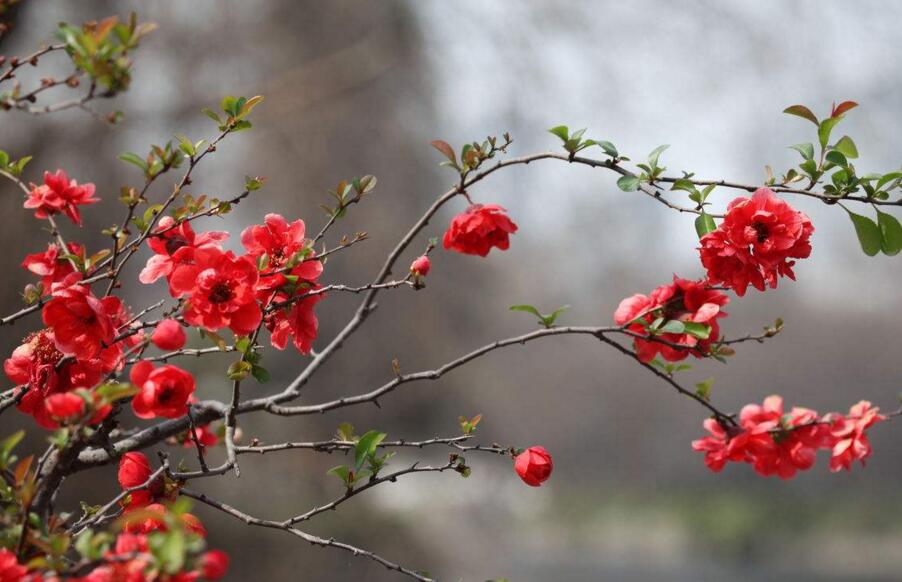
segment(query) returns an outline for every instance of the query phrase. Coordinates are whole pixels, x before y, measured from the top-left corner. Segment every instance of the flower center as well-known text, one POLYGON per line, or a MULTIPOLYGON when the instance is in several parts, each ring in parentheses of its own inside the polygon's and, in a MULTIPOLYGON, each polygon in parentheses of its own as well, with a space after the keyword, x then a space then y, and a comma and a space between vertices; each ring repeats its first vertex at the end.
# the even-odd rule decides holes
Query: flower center
POLYGON ((213 303, 219 304, 229 301, 233 296, 232 288, 225 282, 218 282, 213 287, 209 295, 209 300, 213 303))
POLYGON ((189 243, 183 238, 180 236, 176 235, 166 239, 165 243, 165 247, 167 251, 170 255, 174 254, 178 250, 189 243))
POLYGON ((756 222, 752 225, 757 235, 757 242, 762 243, 766 241, 769 235, 769 231, 767 225, 760 222, 756 222))

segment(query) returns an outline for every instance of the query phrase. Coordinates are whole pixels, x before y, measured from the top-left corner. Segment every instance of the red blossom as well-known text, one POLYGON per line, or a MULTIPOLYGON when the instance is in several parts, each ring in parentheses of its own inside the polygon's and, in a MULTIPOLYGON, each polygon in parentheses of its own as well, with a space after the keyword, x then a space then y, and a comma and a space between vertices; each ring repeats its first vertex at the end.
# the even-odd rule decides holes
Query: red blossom
POLYGON ((154 369, 153 363, 143 360, 134 365, 130 371, 130 380, 139 390, 132 401, 132 407, 137 417, 145 419, 159 417, 178 418, 186 414, 188 401, 195 389, 195 380, 191 374, 173 365, 166 364, 154 369))
MULTIPOLYGON (((101 358, 81 361, 69 360, 62 362, 64 355, 57 349, 53 331, 45 329, 29 335, 4 363, 4 371, 9 379, 17 385, 17 390, 26 390, 17 407, 20 411, 33 416, 40 426, 50 429, 58 428, 58 422, 49 414, 45 404, 45 399, 52 395, 68 392, 77 388, 91 388, 100 383, 104 376, 115 368, 119 359, 109 360, 101 358)), ((100 356, 104 356, 109 350, 104 350, 100 356)))
POLYGON ((40 185, 31 184, 31 189, 24 204, 24 208, 35 209, 36 218, 46 218, 52 214, 63 213, 78 225, 82 224, 81 217, 77 206, 92 204, 100 201, 99 197, 94 199, 95 187, 93 183, 78 184, 74 179, 70 180, 66 172, 60 169, 54 175, 49 172, 44 172, 44 184, 40 185))
POLYGON ((181 349, 184 345, 186 341, 186 335, 184 330, 177 320, 170 319, 166 319, 159 322, 151 335, 151 340, 156 347, 162 350, 167 350, 171 351, 181 349))
POLYGON ((517 473, 526 484, 533 487, 538 487, 549 478, 553 470, 553 462, 551 456, 543 446, 532 446, 516 456, 514 468, 517 473))
POLYGON ((177 297, 187 297, 188 305, 184 312, 184 318, 190 324, 213 332, 227 326, 237 335, 247 335, 255 331, 262 319, 262 313, 254 292, 258 281, 258 269, 248 257, 237 257, 230 251, 226 252, 214 247, 205 247, 194 250, 194 264, 179 265, 172 274, 169 285, 177 297))
POLYGON ((779 277, 784 276, 795 279, 793 268, 796 258, 807 258, 811 252, 810 237, 815 230, 809 218, 778 197, 769 188, 759 188, 750 198, 740 197, 730 203, 724 220, 718 228, 701 238, 700 256, 711 283, 722 283, 731 288, 740 296, 744 295, 749 284, 762 291, 767 287, 776 288, 779 277))
MULTIPOLYGON (((271 334, 271 346, 284 351, 290 339, 297 350, 303 354, 309 354, 318 333, 318 320, 314 312, 315 305, 324 298, 325 294, 315 294, 296 300, 288 307, 269 313, 263 321, 271 334)), ((275 295, 273 301, 278 302, 288 300, 290 296, 279 293, 275 295)), ((305 290, 299 290, 298 293, 302 293, 320 288, 316 286, 305 290)))
MULTIPOLYGON (((52 284, 59 282, 75 271, 70 261, 60 253, 60 246, 55 243, 50 243, 46 252, 27 255, 20 266, 36 275, 40 276, 44 294, 49 294, 52 284)), ((81 245, 69 242, 68 247, 68 254, 84 257, 86 249, 81 245)))
POLYGON ((15 553, 4 548, 0 548, 0 582, 19 582, 24 580, 27 573, 27 568, 18 563, 15 553))
POLYGON ((632 322, 626 329, 636 334, 648 335, 648 326, 660 318, 665 322, 672 320, 706 325, 708 329, 707 337, 699 340, 698 333, 666 333, 654 335, 659 341, 636 338, 634 342, 638 358, 643 362, 652 361, 659 352, 667 361, 680 361, 690 354, 702 358, 719 338, 719 326, 717 320, 728 315, 722 309, 730 300, 725 294, 709 288, 705 282, 682 279, 675 276, 672 284, 660 286, 648 295, 637 294, 622 300, 614 314, 615 323, 622 326, 632 322), (674 347, 663 342, 680 346, 674 347))
POLYGON ((44 402, 46 408, 49 415, 60 422, 71 422, 84 415, 86 408, 86 400, 74 392, 66 392, 50 395, 44 402))
POLYGON ((830 414, 820 418, 814 410, 797 407, 785 412, 782 397, 770 395, 761 405, 749 404, 741 410, 738 425, 726 428, 715 419, 707 419, 703 425, 710 435, 692 442, 692 449, 705 453, 705 463, 712 471, 719 472, 727 462, 743 462, 751 464, 757 473, 763 476, 778 476, 783 479, 793 478, 798 471, 810 469, 815 463, 817 451, 821 449, 831 450, 830 470, 835 472, 844 468, 848 470, 856 459, 863 463, 871 454, 871 446, 864 431, 886 418, 870 402, 862 401, 851 408, 848 415, 830 414))
POLYGON ((851 407, 848 416, 836 415, 830 433, 834 443, 831 450, 830 471, 837 472, 843 469, 850 470, 854 461, 859 460, 863 466, 873 451, 865 431, 876 423, 886 420, 886 416, 879 414, 879 408, 873 407, 870 402, 863 400, 851 407))
POLYGON ((147 239, 148 244, 155 254, 149 260, 139 276, 141 283, 150 284, 162 277, 169 278, 174 270, 179 265, 193 263, 195 250, 207 248, 219 248, 219 243, 227 239, 228 233, 217 231, 212 231, 199 234, 195 234, 189 222, 185 221, 178 223, 170 216, 164 216, 159 221, 155 233, 147 239))
POLYGON ((427 276, 431 268, 431 263, 429 257, 424 254, 413 261, 410 267, 410 272, 417 277, 423 277, 427 276))
MULTIPOLYGON (((142 452, 127 452, 120 459, 117 479, 123 490, 140 487, 149 481, 153 471, 147 458, 142 452)), ((130 492, 126 510, 144 507, 159 499, 163 493, 164 482, 159 478, 145 488, 130 492)))
POLYGON ((501 250, 506 250, 510 247, 509 236, 517 231, 518 227, 506 214, 506 209, 498 205, 489 205, 473 204, 466 211, 453 218, 443 238, 443 245, 446 250, 451 249, 460 253, 477 255, 485 257, 493 246, 501 250))
POLYGON ((104 348, 111 345, 116 335, 116 321, 123 310, 122 304, 118 298, 111 296, 100 299, 94 296, 87 286, 79 284, 77 274, 72 274, 64 282, 53 285, 53 298, 44 306, 42 314, 44 324, 53 330, 57 348, 64 354, 74 356, 80 360, 96 359, 104 348))
POLYGON ((202 555, 200 559, 200 567, 203 577, 207 580, 214 581, 224 577, 228 570, 229 562, 229 556, 224 552, 220 550, 211 550, 202 555))
POLYGON ((315 259, 315 254, 310 247, 312 243, 305 238, 305 222, 299 219, 289 224, 281 215, 272 213, 265 216, 263 225, 253 225, 245 229, 241 235, 241 241, 249 256, 256 259, 266 256, 266 268, 262 271, 259 287, 266 290, 273 290, 282 286, 290 280, 285 275, 293 276, 295 282, 300 281, 315 282, 323 272, 322 262, 315 259))

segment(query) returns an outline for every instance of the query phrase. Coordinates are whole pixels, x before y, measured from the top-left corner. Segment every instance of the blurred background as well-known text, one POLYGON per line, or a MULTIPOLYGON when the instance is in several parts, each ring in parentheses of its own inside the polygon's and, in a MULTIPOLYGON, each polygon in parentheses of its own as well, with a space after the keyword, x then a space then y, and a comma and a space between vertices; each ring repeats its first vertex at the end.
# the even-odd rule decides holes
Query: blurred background
MULTIPOLYGON (((99 231, 121 217, 116 198, 120 186, 141 181, 134 168, 115 159, 123 150, 141 153, 181 132, 197 140, 216 131, 200 110, 227 94, 267 96, 254 115, 254 130, 231 137, 198 170, 192 192, 224 197, 240 192, 245 174, 269 177, 258 198, 198 228, 228 230, 237 249, 239 232, 271 211, 302 219, 316 232, 324 219, 318 206, 340 179, 371 173, 379 177, 377 192, 332 232, 337 235, 366 229, 372 239, 328 263, 323 281, 362 284, 371 280, 398 236, 454 178, 427 143, 439 137, 455 145, 510 131, 513 156, 560 148, 547 128, 563 123, 611 141, 635 160, 665 142, 668 171, 760 184, 767 163, 780 174, 798 161, 787 145, 816 140, 810 123, 780 113, 789 104, 803 103, 825 116, 832 101, 852 99, 862 104, 841 125, 861 150, 860 172, 890 171, 900 164, 901 6, 885 2, 692 1, 570 2, 209 0, 23 2, 15 13, 16 29, 0 41, 0 54, 22 54, 50 39, 57 21, 80 22, 133 11, 161 26, 137 51, 132 90, 108 107, 125 111, 125 122, 112 129, 75 110, 40 119, 12 113, 0 115, 0 147, 15 156, 34 154, 27 178, 37 180, 44 169, 66 168, 75 179, 95 182, 105 203, 88 209, 83 233, 66 224, 68 237, 99 247, 99 231)), ((447 580, 578 581, 586 580, 657 581, 897 580, 902 563, 899 426, 881 426, 872 432, 875 455, 866 470, 830 475, 823 457, 815 469, 789 482, 757 477, 746 465, 711 474, 688 444, 702 433, 703 412, 627 359, 586 337, 564 337, 495 353, 436 382, 406 385, 375 407, 348 409, 320 417, 243 417, 243 435, 267 441, 327 439, 343 420, 405 440, 457 434, 457 415, 483 413, 479 439, 520 446, 543 444, 554 454, 555 476, 539 490, 523 486, 505 459, 470 456, 474 476, 415 475, 362 496, 307 526, 310 532, 338 538, 447 580)), ((378 311, 305 390, 305 404, 370 390, 390 378, 393 356, 405 371, 433 368, 477 346, 533 329, 532 317, 507 310, 511 304, 531 303, 546 311, 569 303, 562 323, 606 325, 621 298, 681 277, 701 277, 692 219, 616 187, 613 173, 547 161, 498 173, 471 192, 477 201, 504 204, 520 227, 508 252, 493 251, 486 260, 436 251, 426 290, 384 293, 378 311)), ((728 410, 779 392, 789 403, 840 411, 864 397, 889 410, 897 405, 902 258, 865 258, 843 211, 794 197, 816 226, 813 256, 797 265, 798 282, 733 301, 723 330, 728 337, 754 332, 782 316, 787 330, 766 345, 743 344, 728 365, 695 362, 684 383, 715 377, 713 399, 728 410)), ((345 552, 314 548, 279 532, 253 529, 199 506, 213 543, 235 558, 228 580, 398 580, 399 576, 345 552)), ((341 494, 337 480, 323 473, 343 459, 297 451, 242 459, 242 478, 207 479, 197 487, 254 515, 283 519, 341 494)), ((27 274, 18 267, 23 256, 46 247, 16 188, 2 183, 2 312, 16 311, 27 274)), ((113 467, 67 481, 62 503, 104 502, 117 491, 113 467)), ((319 305, 321 347, 347 320, 359 297, 334 294, 319 305)), ((203 398, 226 398, 225 358, 190 362, 203 398)), ((265 352, 273 383, 252 388, 261 395, 279 389, 306 364, 297 353, 265 352)), ((430 236, 438 236, 463 203, 448 206, 401 263, 407 265, 430 236)), ((125 299, 137 309, 166 295, 159 285, 127 288, 125 299)), ((39 322, 32 318, 2 335, 6 354, 39 322)), ((9 413, 2 418, 3 434, 31 421, 9 413)), ((441 464, 447 451, 429 450, 418 456, 441 464)), ((736 193, 715 189, 716 204, 722 208, 736 193)), ((146 257, 130 263, 132 282, 146 257)), ((194 463, 192 451, 173 451, 194 463)))

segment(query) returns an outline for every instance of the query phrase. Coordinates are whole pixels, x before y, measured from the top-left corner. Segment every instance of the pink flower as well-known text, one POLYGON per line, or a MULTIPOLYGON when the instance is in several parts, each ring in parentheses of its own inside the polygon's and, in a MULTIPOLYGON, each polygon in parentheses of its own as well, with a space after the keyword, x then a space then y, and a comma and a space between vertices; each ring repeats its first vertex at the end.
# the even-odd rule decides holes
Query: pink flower
POLYGON ((158 349, 172 351, 179 350, 183 347, 186 341, 186 335, 181 325, 176 320, 170 319, 166 319, 159 322, 151 335, 151 340, 158 349))
POLYGON ((730 301, 726 295, 716 290, 709 289, 705 283, 675 277, 672 284, 660 286, 648 296, 637 294, 622 300, 614 314, 614 320, 617 325, 624 326, 632 333, 650 337, 648 327, 659 318, 662 325, 669 321, 674 320, 687 324, 702 324, 708 332, 706 337, 703 329, 697 327, 694 333, 657 333, 653 339, 634 338, 634 343, 638 358, 643 362, 652 361, 659 352, 666 361, 680 361, 690 354, 696 357, 704 357, 719 338, 718 320, 728 314, 721 309, 730 301))
POLYGON ((879 414, 879 408, 873 407, 870 402, 863 400, 851 407, 848 416, 841 416, 837 415, 830 430, 830 434, 834 442, 831 450, 830 471, 837 472, 843 469, 850 470, 854 461, 859 460, 863 466, 867 458, 872 454, 872 449, 865 431, 875 424, 886 420, 885 416, 879 414))
POLYGON ((140 391, 133 399, 132 404, 135 414, 140 418, 153 418, 157 417, 178 418, 186 414, 188 401, 195 390, 195 380, 191 374, 173 365, 163 365, 155 369, 150 361, 142 360, 134 365, 130 372, 130 380, 140 391))
POLYGON ((315 254, 309 246, 311 243, 305 237, 305 222, 299 219, 289 224, 281 215, 272 213, 265 216, 263 225, 254 225, 247 228, 241 233, 241 241, 249 256, 255 259, 265 256, 267 265, 261 274, 260 287, 269 290, 279 288, 290 280, 284 275, 294 276, 295 282, 299 280, 314 282, 323 273, 323 266, 320 260, 314 260, 315 254), (280 272, 293 265, 286 273, 280 272))
POLYGON ((720 472, 728 461, 737 462, 745 461, 747 457, 746 445, 747 437, 739 431, 728 431, 715 419, 709 418, 704 421, 703 426, 711 434, 692 442, 693 450, 705 453, 704 461, 707 467, 714 472, 720 472))
POLYGON ((46 218, 52 214, 62 213, 69 217, 72 222, 78 225, 82 224, 81 217, 77 206, 92 204, 100 201, 99 197, 94 199, 95 188, 94 184, 88 183, 80 185, 74 180, 70 180, 66 172, 60 169, 54 175, 49 172, 44 172, 44 185, 31 184, 31 189, 24 204, 25 208, 37 210, 34 215, 38 218, 46 218))
POLYGON ((192 264, 194 260, 194 254, 198 249, 219 248, 219 243, 227 239, 229 235, 225 232, 213 231, 199 234, 195 234, 189 222, 185 221, 178 223, 170 216, 163 216, 159 221, 155 233, 147 239, 148 244, 155 254, 149 260, 139 276, 141 283, 150 284, 162 277, 169 278, 176 267, 183 264, 192 264))
POLYGON ((410 267, 410 272, 417 277, 423 277, 427 276, 431 268, 431 263, 429 257, 424 254, 413 261, 410 267))
POLYGON ((553 470, 553 462, 551 456, 543 446, 534 446, 527 449, 515 458, 515 470, 522 480, 528 485, 534 487, 538 487, 549 478, 553 470))
POLYGON ((205 247, 194 250, 194 265, 179 265, 172 274, 170 281, 171 288, 177 297, 186 297, 189 303, 184 312, 184 318, 190 324, 213 332, 227 326, 237 335, 247 335, 255 331, 262 321, 262 312, 256 298, 255 291, 258 280, 258 270, 248 257, 236 257, 231 251, 226 252, 214 247, 205 247))
POLYGON ((815 230, 809 218, 778 197, 769 188, 759 188, 750 198, 740 197, 731 202, 723 222, 718 228, 701 238, 700 256, 711 283, 722 283, 730 287, 740 296, 744 295, 749 284, 763 292, 766 283, 770 288, 776 288, 778 277, 785 276, 795 280, 793 269, 795 258, 807 258, 811 252, 810 236, 815 230))
MULTIPOLYGON (((49 294, 52 284, 62 281, 76 270, 69 261, 60 254, 60 245, 51 242, 46 252, 27 255, 20 266, 36 275, 40 276, 44 294, 49 294)), ((68 253, 70 254, 84 257, 85 253, 84 247, 75 243, 68 243, 68 253)))
POLYGON ((504 208, 495 204, 489 205, 473 204, 466 211, 454 217, 444 236, 443 243, 444 248, 453 250, 465 254, 472 254, 485 257, 494 246, 503 251, 509 248, 509 235, 515 233, 519 227, 508 217, 504 208))

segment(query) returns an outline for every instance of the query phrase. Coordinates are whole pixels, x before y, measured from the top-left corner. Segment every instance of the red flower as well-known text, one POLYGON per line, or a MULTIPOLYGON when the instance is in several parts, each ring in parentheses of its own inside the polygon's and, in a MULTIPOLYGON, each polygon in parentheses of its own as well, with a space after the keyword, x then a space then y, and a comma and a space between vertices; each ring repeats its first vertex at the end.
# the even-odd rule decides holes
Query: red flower
POLYGON ((172 217, 164 216, 159 221, 154 235, 147 239, 148 244, 155 253, 149 260, 139 276, 141 283, 150 284, 162 277, 170 277, 176 266, 183 264, 192 264, 195 250, 203 248, 219 248, 219 243, 227 239, 229 235, 225 232, 213 231, 196 235, 189 222, 184 221, 177 224, 172 217))
POLYGON ((269 290, 279 288, 289 281, 284 275, 289 274, 299 280, 313 282, 323 273, 322 261, 314 260, 315 254, 310 247, 311 243, 305 237, 305 223, 299 219, 289 224, 280 214, 267 214, 264 219, 264 225, 254 225, 247 228, 241 233, 241 241, 249 256, 255 259, 266 256, 266 267, 261 274, 260 287, 269 290), (295 264, 287 273, 276 273, 287 268, 291 264, 295 264))
POLYGON ((70 180, 66 172, 60 169, 54 175, 49 172, 44 172, 44 185, 31 184, 31 189, 23 207, 30 209, 36 209, 35 216, 39 218, 46 218, 50 215, 62 212, 78 225, 82 224, 78 205, 86 205, 100 202, 99 198, 94 198, 95 188, 94 184, 88 183, 79 185, 74 179, 70 180))
POLYGON ((151 336, 151 340, 158 349, 171 351, 181 349, 184 345, 186 341, 186 335, 181 325, 176 320, 170 319, 165 319, 157 324, 151 336))
POLYGON ((138 417, 147 419, 157 417, 178 418, 186 414, 188 401, 195 389, 195 380, 191 374, 173 365, 163 365, 155 369, 150 361, 142 360, 132 367, 130 373, 130 380, 140 391, 134 398, 132 402, 133 410, 138 417))
POLYGON ((764 476, 778 475, 782 480, 794 477, 797 471, 810 469, 815 462, 817 449, 824 447, 828 434, 825 426, 819 423, 816 411, 796 407, 784 414, 783 399, 778 396, 769 396, 761 406, 754 404, 747 405, 740 411, 740 426, 745 430, 748 437, 747 446, 749 457, 748 461, 752 463, 755 471, 764 476))
POLYGON ((429 257, 424 254, 413 261, 410 267, 410 272, 417 277, 423 277, 427 276, 431 268, 431 263, 429 257))
POLYGON ((258 280, 258 270, 248 257, 236 257, 231 251, 225 252, 215 247, 204 247, 194 250, 194 265, 179 265, 172 274, 170 281, 171 288, 177 297, 188 296, 188 305, 184 313, 185 320, 190 324, 214 331, 227 326, 237 335, 247 335, 253 332, 261 322, 262 312, 255 296, 255 290, 258 280))
POLYGON ((184 526, 186 530, 202 537, 207 537, 207 531, 199 518, 192 514, 188 513, 183 513, 181 517, 184 526))
POLYGON ((73 274, 65 281, 53 286, 53 298, 44 306, 42 314, 44 323, 53 330, 57 348, 64 354, 74 356, 80 360, 88 360, 98 357, 103 348, 110 345, 115 337, 116 327, 114 319, 118 317, 122 309, 121 300, 112 296, 99 299, 94 296, 88 287, 78 284, 77 279, 78 275, 73 274))
MULTIPOLYGON (((202 453, 206 453, 205 447, 209 447, 216 446, 219 442, 219 438, 216 433, 211 429, 209 423, 195 427, 195 433, 197 440, 203 448, 201 449, 202 453)), ((175 437, 175 443, 181 443, 184 448, 195 448, 196 446, 191 434, 191 429, 175 437)))
MULTIPOLYGON (((317 293, 295 301, 288 307, 269 313, 264 320, 265 325, 271 333, 271 346, 284 351, 290 338, 296 349, 303 354, 309 354, 318 333, 318 320, 314 312, 314 306, 326 295, 317 293)), ((274 297, 273 302, 279 302, 287 300, 289 296, 279 292, 274 297)), ((308 289, 299 289, 298 293, 302 293, 320 288, 316 286, 308 289)))
POLYGON ((138 534, 121 533, 117 536, 113 554, 121 555, 122 554, 130 554, 145 553, 149 552, 149 544, 146 536, 138 534))
POLYGON ((648 296, 637 294, 622 300, 614 314, 615 323, 622 326, 635 321, 626 328, 636 334, 649 335, 648 326, 660 318, 663 324, 670 320, 707 326, 707 337, 704 330, 696 329, 679 333, 666 333, 654 335, 659 341, 635 338, 634 343, 638 358, 643 362, 651 361, 659 352, 667 361, 680 361, 690 354, 702 358, 719 338, 719 326, 717 320, 727 315, 721 308, 729 302, 729 298, 723 293, 708 288, 704 282, 697 282, 675 277, 672 284, 660 286, 648 296), (679 345, 675 347, 661 342, 679 345))
POLYGON ((200 559, 200 567, 203 577, 208 580, 217 580, 225 576, 227 572, 229 564, 229 556, 224 552, 220 550, 211 550, 202 555, 200 559))
POLYGON ((19 564, 16 557, 16 554, 4 548, 0 548, 0 582, 20 582, 24 579, 27 573, 27 568, 19 564))
POLYGON ((464 254, 472 254, 485 257, 493 246, 506 251, 509 247, 509 235, 515 233, 518 228, 505 213, 506 209, 497 205, 489 205, 473 204, 466 211, 454 217, 444 236, 443 245, 445 249, 451 249, 464 254))
POLYGON ((60 364, 64 356, 56 347, 53 331, 45 329, 29 335, 22 345, 18 346, 4 363, 4 370, 9 379, 17 385, 17 390, 26 390, 17 407, 20 411, 33 416, 40 426, 50 429, 58 428, 58 423, 49 414, 44 402, 46 398, 53 394, 64 393, 77 388, 90 388, 100 383, 104 375, 112 371, 116 362, 109 362, 103 359, 96 359, 81 361, 69 360, 60 364))
MULTIPOLYGON (((120 459, 117 479, 123 490, 142 486, 149 481, 153 471, 147 458, 142 452, 127 452, 120 459)), ((164 484, 162 480, 158 478, 145 488, 130 493, 130 498, 126 509, 131 509, 147 506, 162 495, 164 484)))
POLYGON ((834 420, 830 433, 834 443, 831 450, 830 470, 836 472, 842 469, 850 470, 854 461, 859 460, 863 466, 866 460, 872 453, 871 445, 865 431, 876 423, 886 420, 885 416, 879 414, 879 408, 873 407, 870 402, 863 400, 851 407, 848 416, 838 416, 834 420))
POLYGON ((708 278, 711 283, 722 283, 732 288, 739 296, 743 296, 749 284, 762 291, 768 286, 776 289, 778 277, 785 276, 795 279, 793 268, 796 258, 807 258, 811 252, 810 236, 815 230, 807 216, 779 198, 769 188, 759 188, 750 198, 740 197, 731 202, 723 222, 715 231, 704 236, 701 240, 700 254, 702 263, 708 272, 708 278))
MULTIPOLYGON (((52 242, 46 252, 27 255, 20 266, 41 277, 41 281, 44 294, 49 294, 53 283, 59 282, 75 271, 70 261, 60 255, 60 246, 52 242)), ((68 243, 68 253, 84 257, 86 249, 81 245, 74 243, 68 243)))
POLYGON ((716 419, 710 418, 704 421, 703 426, 711 435, 691 442, 693 450, 705 453, 704 461, 707 467, 715 472, 720 472, 728 461, 737 462, 745 461, 748 455, 746 448, 747 435, 737 431, 727 431, 716 419))
POLYGON ((515 470, 520 477, 527 485, 535 487, 539 486, 550 477, 553 469, 553 464, 551 456, 543 446, 534 446, 527 449, 515 458, 515 470))
POLYGON ((58 421, 66 423, 73 421, 84 415, 86 408, 86 400, 74 392, 66 392, 50 395, 44 402, 46 408, 49 415, 58 421))

